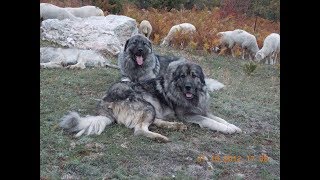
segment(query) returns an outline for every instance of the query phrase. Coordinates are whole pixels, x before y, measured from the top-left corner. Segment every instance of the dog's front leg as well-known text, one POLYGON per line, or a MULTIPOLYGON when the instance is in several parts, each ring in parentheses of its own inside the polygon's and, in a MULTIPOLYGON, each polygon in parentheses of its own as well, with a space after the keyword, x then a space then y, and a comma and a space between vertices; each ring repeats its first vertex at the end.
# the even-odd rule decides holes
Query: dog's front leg
POLYGON ((225 120, 219 117, 213 115, 209 113, 207 115, 209 118, 224 124, 233 128, 236 129, 237 132, 242 132, 242 130, 236 126, 230 123, 229 123, 225 120))
POLYGON ((202 128, 209 128, 210 130, 214 130, 227 134, 232 134, 237 132, 237 130, 236 128, 225 124, 217 121, 213 119, 204 116, 198 115, 190 115, 188 116, 184 116, 183 118, 185 121, 197 124, 202 128))

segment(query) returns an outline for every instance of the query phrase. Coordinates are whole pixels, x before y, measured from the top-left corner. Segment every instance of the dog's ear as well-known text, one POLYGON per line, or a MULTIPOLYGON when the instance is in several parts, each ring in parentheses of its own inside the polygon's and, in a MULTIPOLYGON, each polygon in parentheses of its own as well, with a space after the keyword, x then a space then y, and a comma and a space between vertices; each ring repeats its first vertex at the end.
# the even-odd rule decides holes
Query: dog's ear
POLYGON ((199 77, 202 84, 205 84, 205 78, 203 72, 201 72, 200 75, 200 77, 199 77))
POLYGON ((203 84, 205 84, 205 77, 202 69, 201 66, 197 65, 196 64, 197 69, 197 73, 199 76, 200 82, 203 84))
POLYGON ((125 52, 127 49, 128 44, 130 40, 131 39, 128 39, 125 44, 124 49, 125 52))
POLYGON ((180 74, 182 67, 182 65, 178 65, 176 69, 175 70, 174 72, 173 70, 172 76, 174 81, 178 80, 180 78, 180 74))

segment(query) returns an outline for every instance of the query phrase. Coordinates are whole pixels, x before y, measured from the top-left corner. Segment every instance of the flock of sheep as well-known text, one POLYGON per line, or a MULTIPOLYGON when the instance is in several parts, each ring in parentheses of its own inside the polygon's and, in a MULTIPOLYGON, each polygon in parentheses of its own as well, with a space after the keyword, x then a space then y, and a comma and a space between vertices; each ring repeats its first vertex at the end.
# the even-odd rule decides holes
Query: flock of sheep
MULTIPOLYGON (((218 46, 212 48, 213 52, 218 53, 220 52, 222 48, 226 48, 230 50, 233 57, 235 57, 234 48, 237 44, 242 50, 242 59, 246 59, 246 55, 250 60, 255 60, 259 62, 264 59, 266 60, 266 64, 274 65, 280 52, 280 35, 276 33, 272 33, 264 39, 263 47, 259 49, 256 38, 255 36, 245 31, 246 30, 237 29, 232 31, 227 31, 216 33, 220 40, 220 42, 218 46)), ((75 8, 67 7, 63 8, 47 3, 40 3, 40 22, 46 19, 75 19, 87 17, 92 16, 104 16, 103 12, 100 8, 93 6, 86 6, 75 8)), ((168 46, 173 38, 178 31, 182 34, 187 34, 191 35, 196 32, 195 26, 189 23, 181 23, 183 24, 174 25, 169 31, 167 35, 163 40, 160 46, 168 46)), ((149 39, 152 31, 152 27, 149 21, 143 20, 139 25, 139 33, 143 34, 149 39)))
MULTIPOLYGON (((219 53, 223 47, 231 50, 232 56, 235 57, 234 48, 237 45, 241 47, 242 51, 242 59, 245 59, 247 55, 249 59, 252 60, 260 61, 264 59, 266 60, 266 64, 270 64, 272 65, 276 64, 277 57, 280 52, 280 35, 276 33, 272 33, 265 38, 262 49, 259 49, 256 38, 255 36, 245 31, 246 30, 237 29, 232 31, 227 31, 216 33, 220 40, 220 42, 218 46, 211 48, 215 53, 219 53)), ((167 35, 163 40, 160 46, 168 46, 175 35, 178 31, 182 34, 187 34, 191 35, 196 32, 195 26, 189 23, 181 23, 183 24, 174 25, 169 31, 167 35)), ((152 30, 152 27, 149 21, 143 20, 139 26, 139 32, 149 38, 152 30)))
POLYGON ((234 51, 234 47, 237 45, 241 47, 242 51, 242 59, 244 59, 247 54, 250 60, 255 60, 260 62, 262 59, 266 59, 266 64, 270 64, 272 65, 276 64, 277 57, 280 52, 280 35, 276 33, 272 33, 265 38, 264 40, 263 47, 259 49, 256 38, 255 36, 245 31, 240 29, 235 29, 237 30, 230 31, 226 31, 217 33, 217 35, 220 39, 220 44, 212 49, 216 52, 219 52, 223 46, 231 50, 232 56, 235 57, 234 51))

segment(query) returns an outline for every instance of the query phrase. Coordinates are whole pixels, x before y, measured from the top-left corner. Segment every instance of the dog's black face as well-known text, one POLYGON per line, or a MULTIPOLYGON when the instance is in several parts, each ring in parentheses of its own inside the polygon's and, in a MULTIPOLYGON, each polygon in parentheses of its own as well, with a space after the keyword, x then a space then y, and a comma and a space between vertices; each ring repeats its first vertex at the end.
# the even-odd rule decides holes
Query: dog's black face
POLYGON ((198 98, 199 90, 200 92, 205 84, 204 75, 201 67, 198 65, 190 63, 186 63, 186 64, 179 65, 173 75, 173 77, 176 82, 177 89, 181 92, 186 99, 191 100, 195 98, 198 98))
POLYGON ((152 45, 150 41, 145 37, 142 35, 135 35, 126 41, 125 47, 124 50, 125 51, 131 55, 131 58, 137 65, 142 66, 148 54, 152 53, 152 45))
POLYGON ((123 100, 131 97, 134 93, 133 89, 131 87, 132 82, 116 82, 118 83, 114 83, 108 90, 106 95, 104 96, 103 101, 110 102, 114 102, 123 100))

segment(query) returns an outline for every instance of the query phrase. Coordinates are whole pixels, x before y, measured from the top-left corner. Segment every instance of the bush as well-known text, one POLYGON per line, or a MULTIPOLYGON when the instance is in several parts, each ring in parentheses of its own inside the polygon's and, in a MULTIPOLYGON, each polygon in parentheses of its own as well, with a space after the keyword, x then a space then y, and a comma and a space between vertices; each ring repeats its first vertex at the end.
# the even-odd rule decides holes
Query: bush
POLYGON ((249 76, 252 74, 257 67, 257 64, 251 61, 248 63, 244 64, 243 69, 245 73, 249 76))

